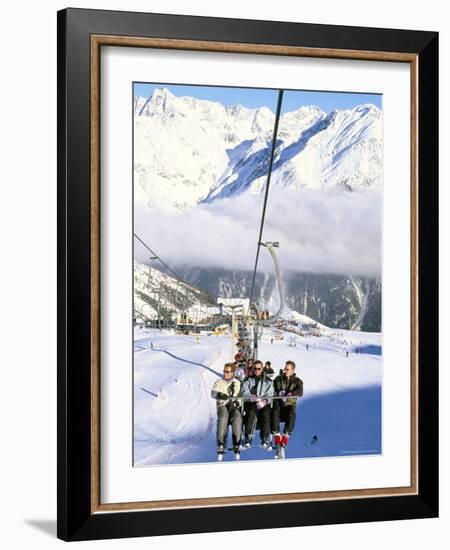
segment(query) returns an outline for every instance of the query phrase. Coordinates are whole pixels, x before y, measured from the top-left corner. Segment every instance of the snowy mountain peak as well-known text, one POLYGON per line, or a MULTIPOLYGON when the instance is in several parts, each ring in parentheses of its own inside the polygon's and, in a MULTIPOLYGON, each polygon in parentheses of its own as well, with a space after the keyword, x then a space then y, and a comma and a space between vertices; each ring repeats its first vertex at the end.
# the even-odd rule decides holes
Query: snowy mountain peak
POLYGON ((248 110, 243 106, 241 104, 237 104, 235 105, 227 106, 226 109, 227 114, 231 115, 232 116, 241 116, 247 114, 248 110))
POLYGON ((275 117, 271 110, 266 107, 262 107, 257 109, 254 113, 252 124, 252 130, 257 136, 257 138, 269 132, 271 128, 273 128, 275 117))
POLYGON ((316 105, 311 105, 309 106, 303 106, 296 110, 291 112, 286 113, 281 117, 290 117, 299 119, 309 117, 322 118, 326 116, 326 113, 316 105))
POLYGON ((366 104, 362 104, 357 106, 352 111, 356 112, 364 114, 372 114, 376 116, 381 115, 381 110, 373 104, 367 103, 366 104))
POLYGON ((151 101, 154 103, 158 101, 160 99, 164 101, 168 99, 172 99, 176 97, 175 95, 171 93, 169 89, 165 88, 155 88, 155 89, 151 97, 151 101))
POLYGON ((381 111, 375 105, 371 104, 362 104, 357 106, 352 109, 346 109, 340 110, 336 109, 331 112, 330 113, 327 118, 329 119, 330 123, 337 121, 338 123, 347 120, 354 120, 358 118, 362 118, 366 117, 373 118, 377 118, 381 117, 381 111))
POLYGON ((163 89, 156 88, 153 93, 150 99, 148 106, 149 110, 154 114, 174 114, 173 101, 176 97, 166 88, 161 88, 163 89))
MULTIPOLYGON (((266 106, 251 109, 241 105, 225 106, 218 102, 186 96, 178 98, 166 88, 156 88, 150 98, 136 97, 134 101, 135 145, 135 201, 137 205, 165 210, 178 211, 193 207, 197 204, 246 192, 259 193, 264 189, 275 119, 274 113, 266 106)), ((345 189, 381 186, 381 111, 372 104, 362 104, 353 109, 337 110, 327 114, 316 105, 303 106, 296 110, 282 114, 279 123, 276 154, 272 177, 272 188, 327 188, 338 187, 345 189)))
POLYGON ((165 114, 174 114, 173 105, 173 101, 176 97, 166 88, 156 88, 153 92, 151 96, 147 98, 143 97, 135 97, 134 102, 134 114, 137 116, 151 116, 165 114))

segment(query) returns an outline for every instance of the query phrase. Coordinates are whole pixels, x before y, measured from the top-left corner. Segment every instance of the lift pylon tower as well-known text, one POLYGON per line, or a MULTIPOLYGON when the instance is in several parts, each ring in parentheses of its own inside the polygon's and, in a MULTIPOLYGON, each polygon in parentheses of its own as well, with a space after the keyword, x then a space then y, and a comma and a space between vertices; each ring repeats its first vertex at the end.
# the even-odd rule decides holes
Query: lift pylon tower
POLYGON ((252 306, 256 313, 256 317, 253 321, 253 359, 258 360, 258 342, 261 338, 263 329, 263 326, 268 326, 280 318, 285 306, 285 290, 279 263, 276 253, 274 249, 279 247, 279 242, 269 242, 263 243, 259 243, 268 249, 274 261, 277 281, 280 299, 280 303, 278 311, 272 316, 266 319, 259 319, 258 311, 254 303, 252 306))

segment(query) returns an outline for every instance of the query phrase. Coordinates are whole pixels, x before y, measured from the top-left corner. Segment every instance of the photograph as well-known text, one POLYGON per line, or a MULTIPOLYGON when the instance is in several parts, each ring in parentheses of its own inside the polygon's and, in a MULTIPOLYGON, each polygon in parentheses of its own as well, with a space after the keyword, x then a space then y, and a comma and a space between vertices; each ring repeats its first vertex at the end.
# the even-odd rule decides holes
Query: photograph
POLYGON ((437 238, 437 209, 438 77, 438 33, 422 30, 336 24, 68 8, 58 12, 58 538, 77 540, 253 530, 436 517, 438 513, 437 238))
POLYGON ((129 321, 133 328, 133 431, 132 454, 134 467, 264 460, 315 460, 325 457, 382 455, 383 327, 382 309, 383 205, 383 95, 335 90, 277 89, 134 81, 132 87, 133 227, 129 237, 133 243, 133 311, 129 321))
POLYGON ((283 546, 298 550, 377 550, 398 546, 416 550, 450 539, 450 402, 445 393, 450 384, 450 349, 445 342, 450 323, 444 303, 450 303, 450 214, 449 136, 445 124, 450 112, 450 35, 445 2, 406 5, 386 0, 365 7, 359 0, 311 2, 255 2, 78 0, 71 8, 60 0, 40 2, 5 3, 2 75, 3 184, 2 207, 2 366, 2 539, 5 550, 61 550, 62 544, 83 542, 82 550, 185 550, 241 550, 283 546))

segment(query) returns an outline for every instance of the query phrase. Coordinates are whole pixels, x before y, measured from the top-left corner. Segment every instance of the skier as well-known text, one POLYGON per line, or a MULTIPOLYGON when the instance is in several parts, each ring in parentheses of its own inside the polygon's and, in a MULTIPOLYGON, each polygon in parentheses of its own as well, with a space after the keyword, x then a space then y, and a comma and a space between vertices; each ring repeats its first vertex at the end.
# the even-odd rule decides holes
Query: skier
POLYGON ((280 374, 274 379, 274 392, 275 396, 282 397, 282 399, 274 399, 273 403, 271 421, 272 432, 277 450, 275 458, 284 458, 285 454, 285 449, 288 443, 289 437, 294 430, 296 418, 296 407, 298 399, 292 397, 301 397, 303 394, 303 381, 295 375, 296 364, 292 361, 287 361, 283 371, 280 370, 280 374), (282 436, 280 432, 280 421, 284 421, 284 430, 282 436))
MULTIPOLYGON (((236 360, 233 364, 233 369, 234 377, 242 383, 244 381, 245 377, 245 370, 244 366, 241 366, 236 360)), ((244 365, 246 364, 244 363, 241 364, 244 365)))
POLYGON ((264 365, 263 374, 271 378, 274 373, 274 371, 271 366, 271 361, 266 361, 264 365))
POLYGON ((242 430, 242 417, 240 409, 240 401, 231 399, 239 395, 241 387, 241 382, 234 377, 234 363, 226 363, 224 366, 223 377, 214 383, 211 393, 212 398, 216 399, 217 409, 217 450, 218 460, 222 461, 227 439, 228 425, 231 424, 232 432, 233 449, 236 460, 240 460, 240 445, 242 430))
POLYGON ((260 422, 260 430, 261 446, 266 450, 270 449, 269 439, 270 431, 270 398, 273 394, 273 384, 271 379, 264 375, 262 362, 258 360, 253 363, 253 374, 242 383, 241 396, 248 398, 245 402, 244 406, 245 416, 245 439, 244 444, 247 449, 251 447, 257 420, 260 422))
POLYGON ((252 358, 248 359, 247 363, 244 367, 244 375, 245 379, 247 379, 252 376, 253 372, 254 363, 252 358))

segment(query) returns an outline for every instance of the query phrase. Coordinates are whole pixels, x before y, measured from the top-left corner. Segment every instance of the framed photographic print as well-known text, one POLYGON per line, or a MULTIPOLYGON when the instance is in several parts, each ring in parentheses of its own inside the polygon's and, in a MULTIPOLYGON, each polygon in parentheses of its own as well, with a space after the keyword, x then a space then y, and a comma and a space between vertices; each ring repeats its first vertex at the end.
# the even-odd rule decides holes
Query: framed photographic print
POLYGON ((75 9, 58 12, 58 535, 64 541, 429 517, 438 515, 437 207, 438 71, 438 35, 434 32, 365 28, 75 9))

